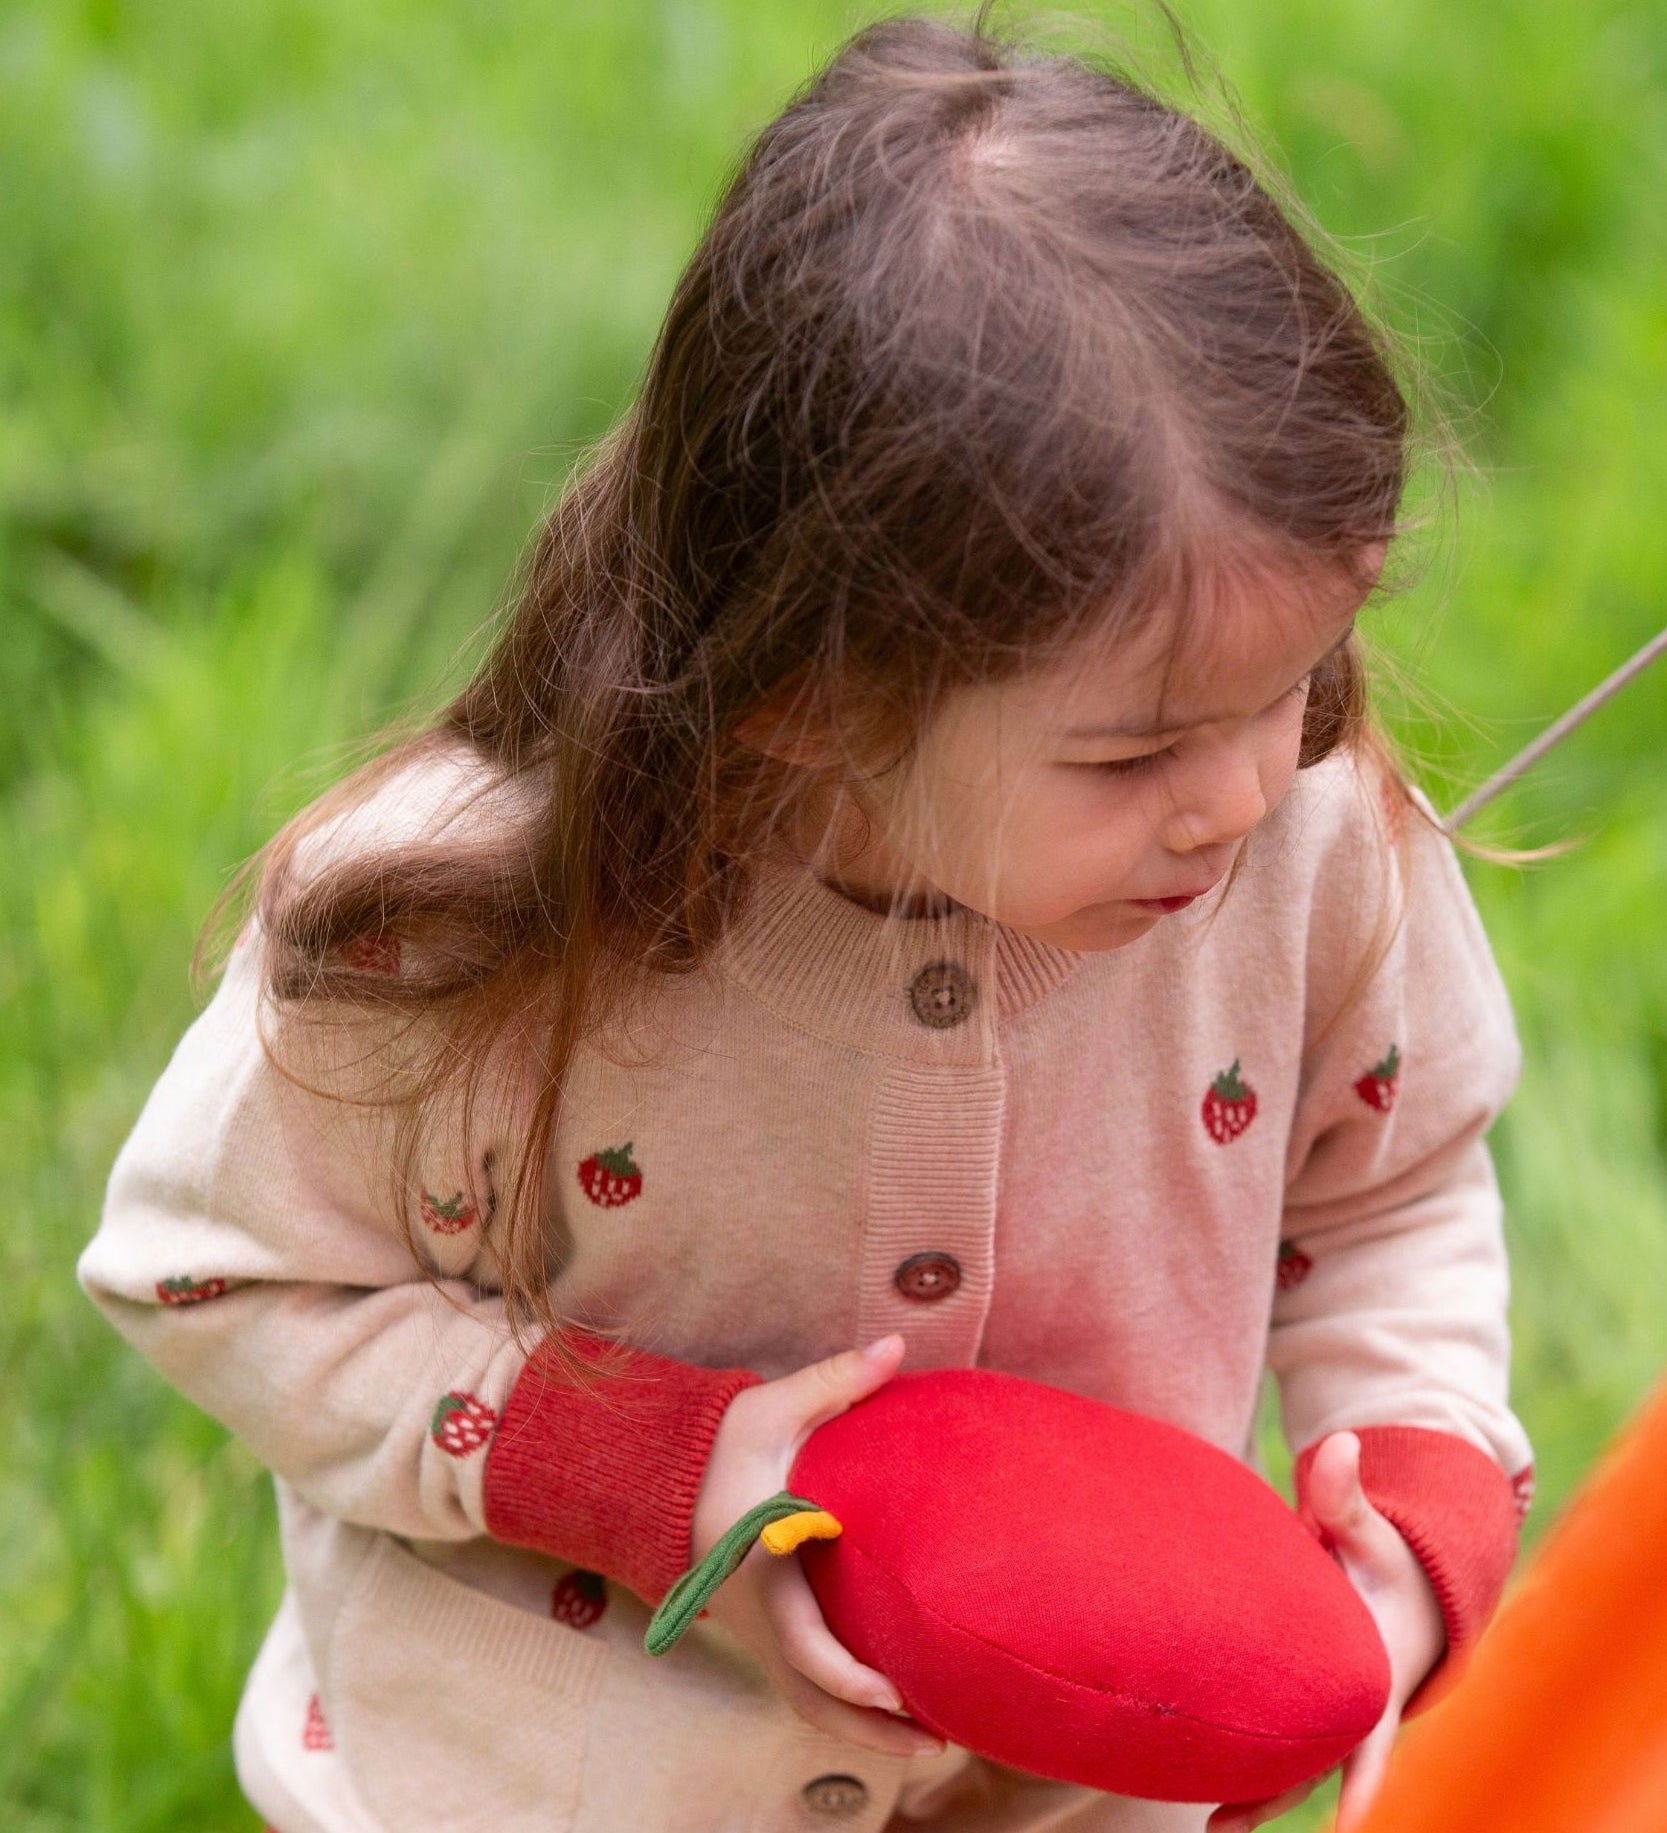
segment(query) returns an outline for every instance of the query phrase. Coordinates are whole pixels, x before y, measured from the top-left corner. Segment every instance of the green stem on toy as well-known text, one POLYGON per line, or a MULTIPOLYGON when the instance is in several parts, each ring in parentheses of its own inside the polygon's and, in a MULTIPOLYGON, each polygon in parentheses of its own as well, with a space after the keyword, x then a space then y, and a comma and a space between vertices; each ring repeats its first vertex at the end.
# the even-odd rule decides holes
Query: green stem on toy
POLYGON ((764 1528, 772 1522, 801 1512, 818 1510, 819 1505, 785 1489, 749 1510, 715 1542, 705 1556, 674 1583, 653 1615, 645 1636, 645 1646, 650 1655, 659 1655, 670 1649, 693 1623, 709 1598, 741 1563, 764 1528))

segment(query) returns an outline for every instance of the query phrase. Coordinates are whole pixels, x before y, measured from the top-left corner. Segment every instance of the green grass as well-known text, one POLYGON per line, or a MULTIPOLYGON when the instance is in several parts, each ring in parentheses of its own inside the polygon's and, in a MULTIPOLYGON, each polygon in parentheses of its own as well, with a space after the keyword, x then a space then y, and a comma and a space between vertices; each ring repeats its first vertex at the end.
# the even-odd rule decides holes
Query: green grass
MULTIPOLYGON (((466 669, 513 560, 578 443, 603 429, 627 395, 675 276, 734 152, 857 16, 823 0, 675 0, 433 8, 387 0, 60 4, 0 8, 0 679, 11 716, 0 730, 1 1161, 13 1194, 1 1232, 0 1360, 10 1397, 0 1507, 0 1818, 11 1833, 247 1828, 227 1745, 238 1690, 281 1584, 265 1473, 116 1340, 72 1282, 113 1156, 192 1010, 184 969, 195 927, 232 866, 328 777, 349 745, 395 706, 432 698, 466 669)), ((1449 800, 1648 635, 1667 606, 1667 235, 1661 8, 1199 0, 1183 7, 1322 221, 1373 267, 1374 291, 1460 403, 1486 488, 1466 487, 1448 561, 1380 619, 1382 645, 1415 684, 1390 709, 1438 801, 1449 800)), ((1471 873, 1516 1002, 1528 1059, 1519 1096, 1495 1134, 1514 1254, 1515 1399, 1540 1454, 1535 1540, 1658 1372, 1667 1302, 1667 817, 1661 797, 1667 668, 1615 705, 1481 824, 1487 837, 1528 843, 1581 834, 1579 851, 1522 872, 1479 863, 1471 873)), ((1333 1784, 1282 1825, 1316 1826, 1333 1784)))

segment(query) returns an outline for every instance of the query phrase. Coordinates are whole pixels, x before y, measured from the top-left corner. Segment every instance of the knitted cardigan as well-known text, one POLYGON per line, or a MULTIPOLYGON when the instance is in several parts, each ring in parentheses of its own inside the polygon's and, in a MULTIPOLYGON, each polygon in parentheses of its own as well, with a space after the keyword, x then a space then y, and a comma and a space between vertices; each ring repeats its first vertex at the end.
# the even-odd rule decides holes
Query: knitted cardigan
MULTIPOLYGON (((239 1436, 274 1473, 289 1587, 245 1693, 234 1740, 244 1789, 282 1833, 413 1826, 667 1831, 808 1825, 830 1810, 854 1830, 927 1808, 970 1755, 893 1759, 812 1730, 783 1704, 752 1657, 706 1617, 663 1659, 642 1651, 647 1615, 691 1560, 690 1517, 717 1424, 738 1389, 898 1329, 911 1366, 998 1367, 1177 1423, 1251 1463, 1262 1374, 1271 1370, 1305 1521, 1308 1462, 1327 1432, 1359 1432, 1364 1490, 1411 1544, 1442 1602, 1448 1652, 1410 1705, 1421 1712, 1454 1677, 1503 1590, 1533 1481, 1530 1444, 1508 1404, 1507 1259, 1485 1132, 1513 1085, 1520 1058, 1505 993, 1450 846, 1414 815, 1394 846, 1381 801, 1350 759, 1312 767, 1250 838, 1234 880, 1118 951, 1065 952, 955 905, 946 915, 891 920, 840 895, 783 852, 768 858, 706 972, 664 977, 613 1034, 583 1044, 568 1078, 545 1203, 552 1298, 593 1381, 563 1380, 546 1342, 524 1355, 505 1329, 492 1222, 527 1085, 506 1045, 469 1129, 447 1114, 425 1140, 401 1213, 389 1186, 389 1115, 321 1092, 362 1089, 365 1038, 281 1023, 275 1041, 312 1089, 275 1072, 256 1032, 264 937, 250 921, 209 1004, 181 1038, 120 1152, 78 1277, 114 1325, 179 1389, 239 1436)), ((513 796, 463 756, 411 769, 309 839, 301 859, 425 838, 457 845, 515 814, 513 796)), ((1196 1828, 1201 1811, 1133 1803, 1094 1826, 1196 1828)), ((405 972, 413 958, 390 933, 350 951, 367 976, 405 972)), ((1009 1771, 1011 1829, 1044 1811, 1009 1771)))

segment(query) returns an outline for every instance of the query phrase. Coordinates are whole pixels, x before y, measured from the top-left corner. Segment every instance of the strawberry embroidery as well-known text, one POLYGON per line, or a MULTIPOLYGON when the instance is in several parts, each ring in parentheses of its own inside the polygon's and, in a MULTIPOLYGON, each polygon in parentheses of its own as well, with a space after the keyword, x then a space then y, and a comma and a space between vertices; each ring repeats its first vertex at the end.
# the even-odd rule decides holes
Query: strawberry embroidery
POLYGON ((228 1289, 228 1280, 222 1276, 199 1280, 186 1276, 176 1276, 157 1281, 155 1289, 160 1302, 170 1305, 191 1304, 218 1297, 228 1289))
POLYGON ((470 1392, 451 1391, 441 1397, 431 1417, 430 1434, 436 1444, 450 1456, 462 1459, 488 1442, 496 1423, 496 1413, 470 1392))
POLYGON ((442 1200, 435 1197, 424 1187, 420 1187, 420 1211, 423 1222, 437 1233, 449 1235, 462 1233, 475 1224, 477 1217, 473 1206, 469 1204, 462 1190, 457 1191, 452 1197, 442 1200))
POLYGON ((1240 1059, 1236 1058, 1231 1067, 1214 1078, 1203 1099, 1201 1117, 1210 1137, 1219 1144, 1230 1143, 1244 1133, 1256 1116, 1258 1104, 1256 1090, 1242 1079, 1240 1059))
POLYGON ((1534 1464, 1530 1462, 1510 1480, 1513 1493, 1518 1521, 1525 1519, 1531 1505, 1535 1489, 1535 1477, 1534 1464))
POLYGON ((1299 1284, 1306 1278, 1312 1267, 1312 1259, 1289 1241, 1281 1239, 1278 1252, 1276 1278, 1278 1290, 1287 1290, 1299 1284))
POLYGON ((359 971, 384 975, 397 975, 400 970, 400 944, 397 935, 384 933, 380 935, 362 935, 354 938, 341 948, 340 957, 346 965, 359 971))
POLYGON ((576 1569, 563 1576, 553 1589, 551 1615, 556 1620, 582 1630, 596 1622, 604 1613, 607 1603, 606 1585, 602 1575, 588 1570, 576 1569))
POLYGON ((1377 1064, 1354 1082, 1353 1086, 1356 1093, 1367 1106, 1380 1113, 1388 1113, 1393 1106, 1398 1090, 1401 1062, 1398 1046, 1392 1043, 1386 1056, 1377 1064))
POLYGON ((624 1205, 637 1197, 642 1190, 643 1174, 631 1157, 632 1141, 623 1146, 598 1150, 578 1165, 579 1184, 591 1202, 604 1208, 624 1205))
POLYGON ((335 1748, 332 1733, 322 1711, 319 1695, 314 1691, 308 1698, 301 1738, 303 1748, 310 1751, 329 1751, 335 1748))

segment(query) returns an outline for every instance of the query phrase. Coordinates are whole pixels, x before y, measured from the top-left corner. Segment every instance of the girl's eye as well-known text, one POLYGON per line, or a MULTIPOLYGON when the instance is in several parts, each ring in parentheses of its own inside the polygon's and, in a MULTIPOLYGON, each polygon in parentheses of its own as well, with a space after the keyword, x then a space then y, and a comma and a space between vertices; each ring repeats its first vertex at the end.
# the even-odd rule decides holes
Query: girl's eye
POLYGON ((1098 761, 1089 766, 1099 772, 1118 775, 1134 774, 1153 767, 1174 748, 1166 747, 1161 750, 1124 759, 1098 761))

